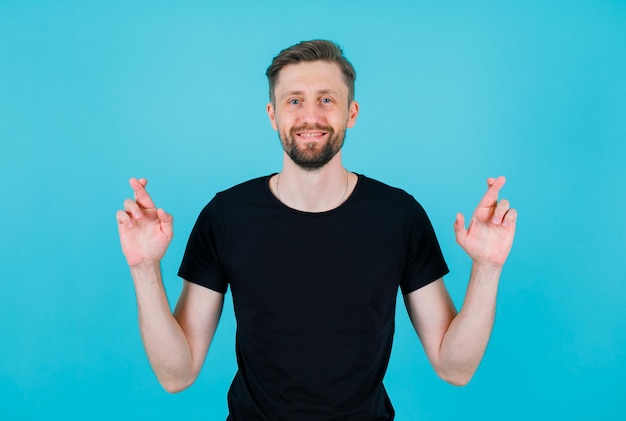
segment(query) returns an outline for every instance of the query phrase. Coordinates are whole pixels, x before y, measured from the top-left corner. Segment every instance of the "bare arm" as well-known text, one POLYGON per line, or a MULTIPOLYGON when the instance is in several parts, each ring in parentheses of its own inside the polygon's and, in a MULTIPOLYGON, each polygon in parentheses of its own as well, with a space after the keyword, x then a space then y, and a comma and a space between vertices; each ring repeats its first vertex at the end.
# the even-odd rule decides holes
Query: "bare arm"
POLYGON ((160 383, 168 392, 176 392, 184 389, 194 382, 201 368, 220 317, 223 304, 223 295, 200 286, 185 281, 174 314, 171 311, 161 277, 160 262, 165 253, 173 235, 173 218, 161 209, 157 209, 145 188, 147 180, 130 179, 130 183, 135 193, 135 200, 125 200, 124 209, 117 212, 117 219, 122 249, 129 265, 136 293, 140 330, 146 352, 151 365, 160 383))
POLYGON ((502 267, 510 251, 514 235, 517 212, 509 207, 509 202, 505 200, 498 201, 498 193, 504 184, 504 177, 488 180, 488 190, 478 206, 472 218, 469 229, 465 229, 463 215, 459 214, 455 223, 456 240, 472 259, 473 263, 466 295, 461 311, 457 314, 442 279, 404 296, 407 310, 414 327, 435 370, 444 380, 457 385, 467 384, 475 372, 485 352, 493 326, 495 317, 497 290, 502 267))

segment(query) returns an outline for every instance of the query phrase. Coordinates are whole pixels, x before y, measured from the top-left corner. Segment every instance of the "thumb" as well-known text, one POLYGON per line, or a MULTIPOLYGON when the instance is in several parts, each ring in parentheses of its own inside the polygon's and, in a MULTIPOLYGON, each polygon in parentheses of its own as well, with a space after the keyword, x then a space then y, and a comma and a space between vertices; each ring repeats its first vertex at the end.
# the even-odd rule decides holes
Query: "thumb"
POLYGON ((169 214, 165 212, 161 207, 157 211, 157 216, 161 222, 161 229, 170 239, 173 235, 173 217, 169 214))
POLYGON ((456 238, 456 240, 458 244, 462 244, 467 234, 467 232, 465 228, 465 222, 464 215, 460 213, 457 213, 455 222, 454 223, 454 230, 456 238))

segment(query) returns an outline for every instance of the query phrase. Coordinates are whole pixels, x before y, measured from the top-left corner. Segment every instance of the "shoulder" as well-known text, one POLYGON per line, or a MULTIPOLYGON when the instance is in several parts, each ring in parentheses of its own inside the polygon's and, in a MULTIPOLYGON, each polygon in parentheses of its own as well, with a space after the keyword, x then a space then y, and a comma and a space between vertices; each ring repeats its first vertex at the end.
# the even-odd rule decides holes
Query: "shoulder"
POLYGON ((217 194, 217 196, 231 197, 235 197, 248 194, 261 192, 265 191, 268 185, 268 181, 271 175, 267 175, 248 180, 222 191, 217 194))
POLYGON ((212 199, 208 202, 202 210, 200 215, 201 217, 208 216, 221 219, 233 214, 247 211, 262 203, 271 202, 271 194, 269 190, 268 181, 271 175, 267 175, 246 181, 216 193, 212 199))
POLYGON ((218 192, 209 203, 207 206, 214 204, 218 204, 221 206, 226 206, 232 204, 236 204, 242 201, 257 200, 262 197, 266 197, 269 190, 268 181, 271 175, 267 175, 245 181, 229 188, 218 192))
POLYGON ((416 203, 415 198, 404 190, 400 188, 394 187, 375 179, 359 174, 359 194, 370 200, 375 200, 387 202, 393 205, 408 204, 416 203))
POLYGON ((420 220, 427 217, 425 210, 415 197, 404 190, 400 188, 391 186, 383 182, 359 174, 359 188, 358 201, 361 208, 377 209, 383 211, 388 212, 403 220, 406 218, 416 218, 420 220))

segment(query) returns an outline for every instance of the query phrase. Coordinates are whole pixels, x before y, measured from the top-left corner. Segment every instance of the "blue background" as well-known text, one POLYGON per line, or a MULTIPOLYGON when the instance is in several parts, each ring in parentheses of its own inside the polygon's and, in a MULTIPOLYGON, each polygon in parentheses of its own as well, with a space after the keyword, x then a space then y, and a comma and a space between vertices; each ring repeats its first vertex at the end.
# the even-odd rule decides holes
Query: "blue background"
POLYGON ((487 176, 505 174, 509 181, 502 192, 520 212, 518 234, 501 282, 495 331, 483 362, 469 386, 459 389, 436 378, 400 304, 394 350, 385 383, 400 420, 499 419, 625 419, 623 379, 626 375, 626 193, 626 2, 617 0, 436 2, 320 1, 296 5, 292 2, 110 1, 0 1, 0 419, 171 419, 180 415, 189 420, 225 419, 227 389, 235 370, 233 317, 230 297, 201 375, 191 388, 175 396, 162 391, 150 369, 138 334, 134 290, 119 244, 114 214, 131 191, 126 182, 130 176, 147 177, 155 201, 176 217, 176 236, 163 263, 166 288, 173 305, 181 286, 176 273, 189 232, 201 207, 218 191, 245 180, 281 169, 281 146, 266 117, 267 87, 263 71, 280 49, 307 38, 328 38, 340 43, 358 71, 356 95, 362 109, 356 127, 349 130, 343 158, 348 168, 408 190, 427 208, 452 271, 446 281, 458 307, 462 304, 470 261, 455 244, 452 225, 457 210, 469 215, 483 193, 487 176))

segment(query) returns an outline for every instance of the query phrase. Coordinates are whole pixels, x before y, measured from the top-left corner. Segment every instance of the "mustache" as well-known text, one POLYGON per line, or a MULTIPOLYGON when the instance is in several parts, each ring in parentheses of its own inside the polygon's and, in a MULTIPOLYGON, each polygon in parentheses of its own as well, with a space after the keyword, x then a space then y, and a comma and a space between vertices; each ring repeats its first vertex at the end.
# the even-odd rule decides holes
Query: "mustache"
POLYGON ((334 129, 330 126, 321 125, 321 124, 316 123, 314 124, 307 124, 299 126, 295 126, 291 128, 290 133, 292 136, 296 133, 302 131, 308 131, 315 130, 322 131, 330 133, 334 133, 334 129))

